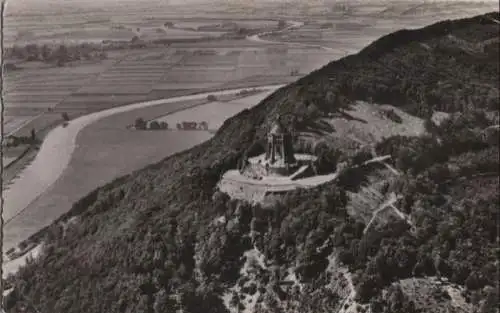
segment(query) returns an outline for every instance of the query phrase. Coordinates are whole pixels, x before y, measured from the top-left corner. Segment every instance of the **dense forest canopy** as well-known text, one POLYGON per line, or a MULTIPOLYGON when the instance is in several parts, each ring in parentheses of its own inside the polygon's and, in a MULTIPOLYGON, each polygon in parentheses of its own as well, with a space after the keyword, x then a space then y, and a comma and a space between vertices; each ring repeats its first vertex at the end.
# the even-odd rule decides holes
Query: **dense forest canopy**
MULTIPOLYGON (((60 220, 77 215, 78 221, 64 231, 58 222, 44 231, 45 252, 8 280, 15 289, 6 301, 7 312, 18 312, 21 303, 30 303, 41 312, 88 313, 103 312, 173 312, 181 306, 185 312, 228 312, 221 298, 235 284, 240 294, 258 295, 262 312, 336 312, 342 299, 330 286, 335 275, 328 269, 330 256, 335 255, 351 274, 359 305, 371 304, 372 312, 438 312, 422 309, 394 284, 408 278, 443 277, 465 288, 464 296, 477 312, 490 312, 495 298, 494 287, 497 281, 498 161, 498 132, 491 137, 489 129, 498 130, 499 32, 499 12, 466 19, 442 22, 417 30, 404 30, 382 37, 358 53, 334 62, 275 92, 255 107, 227 120, 215 136, 205 143, 117 180, 95 191, 74 205, 72 211, 60 220), (271 209, 231 199, 214 189, 222 171, 237 167, 239 158, 261 142, 267 125, 279 114, 287 117, 285 122, 303 128, 315 115, 336 111, 357 100, 394 105, 427 120, 427 135, 420 137, 395 136, 378 142, 374 148, 379 155, 391 154, 390 165, 402 174, 386 180, 383 192, 398 194, 395 204, 408 219, 389 218, 363 234, 367 221, 349 211, 350 196, 368 184, 368 178, 385 170, 379 164, 346 171, 338 180, 316 189, 291 191, 271 209), (257 251, 265 257, 266 268, 243 277, 242 271, 247 251, 257 251), (302 288, 287 288, 279 284, 292 267, 302 288), (434 124, 429 117, 436 111, 455 113, 442 123, 434 124)), ((231 303, 243 309, 242 299, 233 292, 231 303)), ((365 158, 361 151, 347 162, 365 158)))

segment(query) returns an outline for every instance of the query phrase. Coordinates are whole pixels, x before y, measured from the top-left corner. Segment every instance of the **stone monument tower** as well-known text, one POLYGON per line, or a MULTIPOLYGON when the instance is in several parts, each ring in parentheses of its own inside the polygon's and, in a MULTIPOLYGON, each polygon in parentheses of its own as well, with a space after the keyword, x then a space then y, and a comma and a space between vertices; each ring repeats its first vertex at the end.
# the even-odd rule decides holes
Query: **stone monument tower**
POLYGON ((283 125, 279 116, 278 118, 273 124, 268 134, 268 143, 267 143, 265 159, 267 164, 271 167, 276 168, 284 168, 288 169, 290 165, 291 166, 296 164, 296 160, 294 156, 292 135, 283 125))

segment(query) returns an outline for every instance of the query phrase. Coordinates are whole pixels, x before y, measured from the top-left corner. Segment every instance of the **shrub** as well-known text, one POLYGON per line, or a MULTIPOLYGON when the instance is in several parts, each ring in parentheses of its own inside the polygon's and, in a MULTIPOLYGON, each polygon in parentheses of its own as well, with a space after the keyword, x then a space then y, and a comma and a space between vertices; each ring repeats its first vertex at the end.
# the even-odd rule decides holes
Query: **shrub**
POLYGON ((161 129, 161 127, 158 121, 152 121, 151 123, 150 121, 149 128, 152 130, 157 130, 161 129))
POLYGON ((341 152, 333 148, 331 148, 326 145, 322 147, 317 147, 316 152, 317 159, 314 164, 319 174, 323 174, 335 172, 337 170, 337 166, 339 159, 341 155, 341 152))
POLYGON ((145 120, 142 118, 137 118, 134 125, 136 129, 142 130, 146 129, 147 124, 145 120))
POLYGON ((392 121, 396 123, 401 124, 402 123, 402 119, 394 110, 390 109, 391 110, 386 110, 384 111, 384 115, 392 121))
POLYGON ((5 63, 3 67, 6 72, 17 70, 18 68, 15 64, 11 63, 5 63))

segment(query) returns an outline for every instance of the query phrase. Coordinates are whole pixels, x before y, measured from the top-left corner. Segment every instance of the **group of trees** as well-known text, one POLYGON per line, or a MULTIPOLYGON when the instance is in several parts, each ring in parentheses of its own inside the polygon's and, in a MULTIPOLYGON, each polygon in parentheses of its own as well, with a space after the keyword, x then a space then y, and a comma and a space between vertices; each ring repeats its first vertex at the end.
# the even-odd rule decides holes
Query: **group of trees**
POLYGON ((214 95, 211 94, 207 96, 207 101, 208 101, 212 102, 217 101, 217 97, 214 95))
POLYGON ((377 147, 393 155, 394 166, 407 174, 395 184, 395 191, 403 195, 403 200, 398 204, 403 212, 410 215, 416 229, 416 233, 409 232, 409 225, 400 222, 398 227, 393 222, 348 245, 342 257, 343 261, 351 265, 353 270, 363 268, 363 273, 358 282, 358 295, 361 301, 368 301, 379 293, 380 289, 396 280, 414 276, 441 275, 449 278, 452 282, 467 286, 469 290, 477 290, 494 283, 494 262, 496 227, 494 221, 498 216, 498 212, 494 209, 499 172, 498 145, 485 142, 479 137, 464 141, 460 133, 472 125, 478 126, 475 116, 461 116, 446 122, 438 128, 438 132, 447 129, 448 136, 440 143, 434 138, 390 138, 377 147))
POLYGON ((43 45, 33 44, 29 44, 24 46, 18 46, 16 45, 10 48, 5 49, 6 58, 12 58, 27 61, 41 61, 41 62, 57 64, 59 66, 63 66, 69 62, 82 60, 103 59, 107 59, 107 53, 101 49, 102 47, 90 44, 84 44, 70 45, 62 44, 57 46, 45 44, 43 45))
POLYGON ((166 130, 169 128, 167 122, 163 121, 157 122, 159 121, 154 120, 149 122, 149 123, 142 118, 137 118, 135 121, 134 125, 135 129, 140 130, 148 130, 146 129, 153 130, 166 130))
POLYGON ((339 150, 330 146, 325 143, 321 143, 315 147, 314 152, 317 158, 316 163, 315 161, 314 166, 318 174, 326 174, 336 172, 338 163, 343 160, 343 153, 339 150))
POLYGON ((41 140, 37 138, 35 129, 31 129, 30 134, 29 136, 8 136, 5 141, 5 147, 16 147, 20 145, 35 145, 40 144, 41 140))
POLYGON ((177 125, 176 125, 178 130, 208 130, 208 123, 205 121, 200 122, 190 121, 192 122, 183 121, 185 122, 177 123, 177 125))
MULTIPOLYGON (((436 32, 425 31, 426 35, 422 38, 422 30, 394 33, 382 38, 363 50, 357 55, 347 57, 336 63, 327 65, 299 81, 300 85, 314 85, 314 88, 309 88, 301 95, 306 99, 314 99, 319 107, 333 105, 326 98, 327 90, 339 91, 343 95, 351 99, 371 101, 401 107, 416 115, 426 118, 434 111, 461 112, 473 109, 498 110, 498 53, 480 52, 473 54, 465 54, 460 46, 450 45, 445 36, 436 36, 436 32), (388 51, 386 44, 396 46, 388 51)), ((471 42, 478 41, 477 37, 491 36, 489 40, 497 35, 497 24, 491 21, 483 21, 482 31, 473 34, 467 33, 456 27, 456 36, 471 42)), ((471 19, 463 23, 475 24, 477 20, 471 19)), ((450 25, 449 32, 453 29, 450 25)))

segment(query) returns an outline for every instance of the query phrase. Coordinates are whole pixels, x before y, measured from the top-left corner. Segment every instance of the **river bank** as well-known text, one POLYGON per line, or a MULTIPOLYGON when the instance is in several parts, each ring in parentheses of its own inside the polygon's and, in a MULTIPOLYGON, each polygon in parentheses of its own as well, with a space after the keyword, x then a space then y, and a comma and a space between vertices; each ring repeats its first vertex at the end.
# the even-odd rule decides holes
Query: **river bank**
MULTIPOLYGON (((32 235, 38 242, 43 236, 37 234, 40 230, 49 225, 71 208, 72 204, 99 186, 125 174, 161 160, 169 155, 188 149, 209 139, 214 133, 195 131, 171 132, 140 132, 127 130, 124 126, 146 109, 155 105, 171 105, 175 102, 207 98, 208 94, 223 95, 239 92, 245 88, 188 96, 173 99, 135 104, 125 107, 120 107, 83 116, 70 122, 68 126, 55 128, 47 137, 34 162, 27 168, 6 193, 4 217, 6 221, 4 228, 4 252, 16 247, 20 242, 24 246, 32 246, 32 235), (22 192, 26 188, 33 188, 29 196, 22 192), (131 155, 142 156, 132 158, 131 155), (39 177, 33 177, 37 172, 39 177), (126 140, 132 144, 126 144, 126 140), (163 142, 168 144, 157 144, 163 142)), ((186 114, 183 110, 171 106, 172 114, 186 114)), ((274 90, 282 85, 258 87, 261 90, 274 90)))

